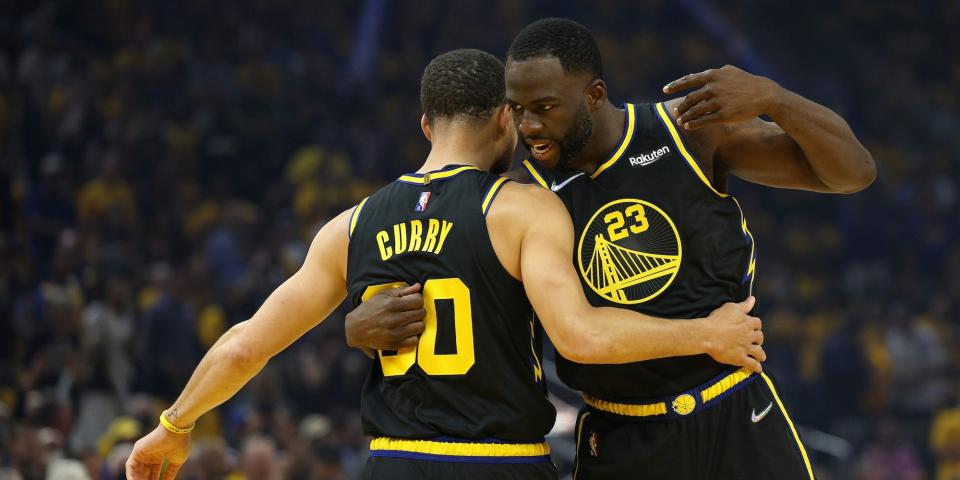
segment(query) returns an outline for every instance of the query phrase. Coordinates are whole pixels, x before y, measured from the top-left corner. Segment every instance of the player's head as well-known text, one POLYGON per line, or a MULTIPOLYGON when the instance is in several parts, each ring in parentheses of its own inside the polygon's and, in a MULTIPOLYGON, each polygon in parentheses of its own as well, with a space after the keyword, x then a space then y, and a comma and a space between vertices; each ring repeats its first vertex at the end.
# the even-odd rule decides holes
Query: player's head
POLYGON ((606 100, 606 87, 602 79, 602 62, 599 49, 591 33, 582 24, 566 19, 549 18, 539 20, 525 27, 514 39, 507 54, 506 73, 507 101, 511 108, 524 145, 547 168, 568 167, 587 144, 593 131, 592 116, 606 100))
POLYGON ((442 54, 433 59, 423 72, 421 82, 420 99, 423 112, 422 125, 426 136, 433 141, 450 129, 466 127, 473 131, 475 136, 490 136, 496 159, 488 169, 496 174, 508 170, 517 139, 510 115, 505 106, 504 68, 502 63, 491 54, 476 49, 459 49, 442 54))

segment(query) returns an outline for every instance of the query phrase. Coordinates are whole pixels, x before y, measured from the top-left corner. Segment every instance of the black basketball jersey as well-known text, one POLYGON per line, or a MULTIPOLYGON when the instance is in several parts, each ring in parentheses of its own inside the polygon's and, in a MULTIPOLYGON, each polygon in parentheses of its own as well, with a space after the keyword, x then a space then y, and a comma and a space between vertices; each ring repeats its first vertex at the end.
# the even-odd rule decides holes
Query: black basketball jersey
POLYGON ((382 352, 375 362, 362 391, 361 411, 365 433, 374 437, 495 439, 516 442, 541 441, 554 424, 555 410, 547 399, 540 363, 542 335, 521 283, 504 269, 490 241, 484 216, 506 179, 468 166, 453 165, 427 174, 406 174, 358 204, 351 219, 347 280, 350 300, 354 306, 380 290, 396 286, 395 282, 422 283, 426 323, 417 348, 398 352, 382 352))
MULTIPOLYGON (((588 298, 593 305, 622 307, 658 317, 687 319, 705 316, 725 302, 745 300, 752 290, 755 260, 754 243, 737 200, 713 188, 687 148, 662 104, 625 104, 626 123, 623 138, 616 151, 591 174, 580 172, 552 172, 542 169, 531 159, 523 163, 535 181, 559 194, 572 216, 575 230, 574 263, 588 298)), ((727 368, 706 355, 687 356, 618 365, 584 365, 556 356, 559 377, 571 387, 600 398, 613 401, 674 394, 703 383, 727 368)))

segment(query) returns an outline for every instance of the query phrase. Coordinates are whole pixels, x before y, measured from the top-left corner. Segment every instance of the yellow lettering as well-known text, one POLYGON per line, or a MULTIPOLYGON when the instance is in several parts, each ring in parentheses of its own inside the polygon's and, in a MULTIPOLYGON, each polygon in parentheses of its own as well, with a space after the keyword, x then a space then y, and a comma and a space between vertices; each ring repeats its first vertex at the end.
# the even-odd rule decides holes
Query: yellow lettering
POLYGON ((453 223, 443 220, 443 227, 439 242, 436 249, 435 253, 439 255, 444 244, 446 238, 453 226, 453 223))
POLYGON ((395 224, 393 228, 394 234, 394 248, 395 254, 399 255, 407 251, 407 238, 406 223, 402 223, 398 224, 395 224))
POLYGON ((426 313, 424 317, 424 330, 421 335, 418 347, 417 362, 427 375, 462 375, 467 373, 475 363, 474 337, 469 288, 459 278, 429 279, 423 286, 423 302, 426 313), (439 324, 435 302, 440 299, 453 299, 456 354, 436 354, 436 346, 439 324))
POLYGON ((424 243, 423 250, 428 252, 435 253, 433 250, 436 244, 436 238, 438 233, 440 229, 440 223, 438 220, 430 218, 428 224, 428 229, 424 243))
POLYGON ((410 223, 411 232, 410 234, 409 251, 416 251, 420 250, 422 241, 421 237, 422 235, 422 222, 419 220, 412 220, 410 223))
POLYGON ((386 246, 386 244, 389 240, 389 236, 385 231, 381 231, 376 234, 376 239, 379 247, 381 258, 384 261, 388 260, 393 255, 391 247, 386 246))
MULTIPOLYGON (((425 281, 422 291, 423 304, 426 314, 423 319, 424 327, 418 345, 395 352, 380 351, 379 356, 384 377, 405 375, 415 363, 419 364, 424 373, 431 375, 462 375, 468 373, 476 361, 470 293, 469 288, 458 278, 444 278, 425 281), (454 311, 454 333, 456 341, 456 354, 436 354, 436 345, 438 336, 439 322, 436 302, 441 299, 452 300, 454 311)), ((386 289, 403 287, 404 282, 368 286, 362 296, 362 301, 366 301, 375 294, 386 289)))
POLYGON ((648 229, 649 223, 645 215, 644 207, 640 204, 635 204, 628 207, 625 211, 626 214, 633 216, 636 224, 630 226, 630 231, 635 234, 643 233, 648 229))
POLYGON ((611 242, 615 242, 627 237, 629 235, 623 227, 625 222, 623 214, 619 211, 612 211, 604 216, 604 221, 608 226, 607 230, 611 242))

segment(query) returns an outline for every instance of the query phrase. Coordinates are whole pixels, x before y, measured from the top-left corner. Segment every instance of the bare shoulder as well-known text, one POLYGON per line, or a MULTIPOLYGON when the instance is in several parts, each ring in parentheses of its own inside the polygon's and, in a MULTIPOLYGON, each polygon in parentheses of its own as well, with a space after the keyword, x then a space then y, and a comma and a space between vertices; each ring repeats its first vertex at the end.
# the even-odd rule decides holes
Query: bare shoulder
POLYGON ((333 239, 341 239, 344 241, 348 240, 351 230, 354 213, 360 213, 362 204, 348 209, 342 212, 325 224, 317 234, 317 237, 324 236, 333 239))
MULTIPOLYGON (((360 207, 353 207, 342 212, 322 226, 312 240, 310 250, 314 255, 319 254, 332 254, 336 255, 345 254, 349 241, 353 213, 360 207)), ((308 260, 311 255, 308 252, 308 260)))
POLYGON ((499 208, 502 212, 519 220, 528 220, 540 215, 566 214, 566 210, 561 200, 551 191, 534 184, 522 184, 514 182, 507 182, 503 187, 493 208, 499 208))
POLYGON ((351 221, 356 207, 343 211, 325 224, 313 238, 304 263, 304 268, 300 271, 327 271, 334 272, 345 279, 347 258, 351 221))
POLYGON ((551 191, 538 186, 506 182, 486 216, 489 234, 495 250, 505 268, 516 278, 522 280, 521 258, 531 258, 521 254, 525 249, 524 245, 549 244, 563 244, 564 239, 572 239, 572 222, 561 200, 551 191))
POLYGON ((694 130, 688 130, 678 126, 674 109, 685 99, 682 97, 678 97, 664 102, 668 116, 674 129, 678 132, 694 151, 693 154, 698 157, 704 156, 702 150, 706 151, 712 155, 713 151, 719 143, 724 133, 724 128, 726 124, 713 124, 703 126, 694 130))
POLYGON ((693 130, 689 130, 679 127, 677 123, 674 108, 683 101, 684 97, 678 97, 665 102, 672 129, 680 135, 688 148, 694 160, 707 176, 714 187, 722 191, 726 191, 726 173, 718 165, 715 158, 726 134, 725 129, 727 124, 709 124, 693 130))

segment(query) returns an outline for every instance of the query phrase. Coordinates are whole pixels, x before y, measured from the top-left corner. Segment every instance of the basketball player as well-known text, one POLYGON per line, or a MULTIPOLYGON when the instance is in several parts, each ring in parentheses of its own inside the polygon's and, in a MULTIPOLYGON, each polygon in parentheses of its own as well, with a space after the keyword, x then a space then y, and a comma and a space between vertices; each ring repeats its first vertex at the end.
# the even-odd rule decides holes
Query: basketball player
MULTIPOLYGON (((823 192, 852 193, 867 187, 875 177, 874 161, 841 117, 828 109, 783 88, 772 81, 729 66, 684 77, 665 86, 667 94, 693 89, 687 96, 661 103, 613 105, 607 97, 599 51, 590 32, 575 21, 547 18, 529 25, 513 40, 506 62, 507 99, 523 142, 533 156, 522 164, 532 181, 558 194, 573 218, 576 246, 573 259, 591 305, 612 306, 667 318, 695 318, 725 303, 750 297, 754 280, 756 248, 739 203, 726 192, 727 175, 770 186, 823 192)), ((575 479, 741 479, 750 478, 813 479, 810 461, 770 375, 729 366, 704 354, 603 366, 572 358, 560 351, 557 357, 558 375, 569 387, 582 391, 586 405, 578 418, 575 479)), ((384 347, 389 341, 368 339, 368 320, 362 306, 350 314, 348 337, 384 347)), ((388 318, 392 309, 373 302, 369 310, 388 318)))
POLYGON ((503 171, 508 166, 518 138, 504 98, 504 67, 494 56, 475 50, 457 50, 435 58, 422 77, 423 132, 432 143, 431 154, 418 172, 405 175, 326 224, 313 241, 303 267, 272 294, 252 318, 231 328, 206 354, 178 400, 160 416, 161 425, 137 443, 125 467, 129 479, 156 479, 165 458, 170 463, 163 478, 173 478, 190 451, 190 429, 198 417, 231 397, 276 354, 322 320, 348 295, 354 306, 379 291, 394 288, 397 280, 421 284, 425 310, 423 332, 416 347, 380 353, 363 391, 362 414, 365 432, 374 437, 364 479, 549 479, 557 477, 544 439, 556 416, 544 393, 531 303, 539 311, 543 325, 564 355, 583 362, 618 363, 706 352, 719 360, 759 371, 764 357, 759 319, 748 316, 754 300, 725 305, 701 319, 679 323, 621 309, 591 308, 569 262, 573 240, 572 224, 562 204, 552 193, 534 186, 516 184, 486 170, 503 171))

